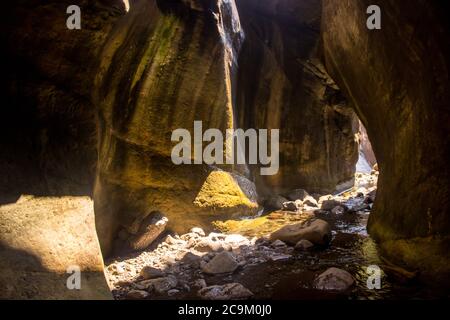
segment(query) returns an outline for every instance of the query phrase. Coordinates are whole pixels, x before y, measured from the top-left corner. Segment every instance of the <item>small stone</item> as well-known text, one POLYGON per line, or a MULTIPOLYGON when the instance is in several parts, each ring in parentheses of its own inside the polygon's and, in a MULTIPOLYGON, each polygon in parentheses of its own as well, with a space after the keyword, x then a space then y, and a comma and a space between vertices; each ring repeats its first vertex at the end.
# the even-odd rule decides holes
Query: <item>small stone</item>
POLYGON ((311 207, 318 208, 319 206, 317 200, 315 199, 311 196, 307 196, 303 201, 303 205, 305 205, 311 207))
POLYGON ((132 290, 128 292, 126 296, 128 300, 129 299, 136 300, 143 299, 147 298, 149 295, 149 293, 145 291, 141 290, 132 290))
POLYGON ((335 215, 341 215, 347 212, 346 207, 345 207, 341 205, 337 206, 331 210, 331 213, 335 215))
POLYGON ((295 246, 295 250, 300 251, 307 251, 313 248, 314 246, 314 244, 308 240, 303 239, 298 242, 297 243, 295 246))
POLYGON ((283 261, 288 260, 293 257, 291 255, 279 254, 281 255, 276 255, 270 256, 270 260, 273 261, 283 261))
POLYGON ((202 289, 206 287, 207 287, 206 281, 203 279, 198 279, 194 281, 193 286, 194 287, 198 289, 202 289))
POLYGON ((198 235, 202 237, 206 237, 204 236, 206 235, 203 229, 198 227, 195 227, 191 229, 190 232, 191 233, 197 234, 198 235))
POLYGON ((355 283, 355 281, 352 275, 346 271, 341 269, 335 268, 330 268, 321 274, 315 279, 314 283, 314 287, 319 290, 336 291, 346 291, 350 289, 355 283))
POLYGON ((177 279, 173 276, 166 276, 168 277, 148 280, 140 282, 140 285, 144 286, 148 291, 154 291, 157 293, 161 294, 166 292, 176 287, 178 283, 177 279))
POLYGON ((279 248, 288 246, 286 244, 286 243, 280 240, 275 240, 275 241, 271 243, 271 246, 275 248, 279 248))
POLYGON ((177 289, 172 289, 168 291, 167 292, 168 296, 173 296, 179 293, 181 291, 177 289))
POLYGON ((140 275, 144 280, 159 278, 163 277, 165 275, 163 271, 160 270, 149 266, 146 266, 141 270, 140 275))
POLYGON ((230 300, 247 299, 254 295, 253 293, 242 285, 238 283, 232 283, 220 286, 219 285, 207 287, 200 290, 198 292, 199 297, 206 300, 230 300))
POLYGON ((214 240, 207 238, 205 238, 201 240, 195 245, 194 250, 198 251, 199 252, 204 252, 219 251, 223 250, 223 247, 221 242, 219 241, 212 241, 214 240))
POLYGON ((299 205, 300 203, 292 201, 287 202, 283 203, 283 208, 281 208, 285 211, 297 212, 299 209, 299 205))
POLYGON ((184 254, 180 261, 186 264, 192 265, 194 267, 199 267, 202 257, 191 252, 188 252, 184 254))
POLYGON ((207 274, 215 274, 232 273, 238 268, 238 264, 236 260, 232 254, 226 251, 225 251, 218 254, 202 268, 203 272, 207 274))

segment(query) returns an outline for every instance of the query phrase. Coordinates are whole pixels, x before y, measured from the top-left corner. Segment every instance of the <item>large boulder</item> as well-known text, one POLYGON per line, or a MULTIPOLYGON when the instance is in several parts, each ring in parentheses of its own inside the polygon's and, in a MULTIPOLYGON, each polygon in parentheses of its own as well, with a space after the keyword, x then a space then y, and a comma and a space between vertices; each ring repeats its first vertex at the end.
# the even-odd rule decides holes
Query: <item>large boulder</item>
POLYGON ((382 12, 382 30, 368 30, 366 26, 367 8, 374 3, 369 0, 350 1, 323 0, 322 36, 327 69, 352 103, 367 131, 377 158, 380 172, 376 201, 368 222, 369 233, 378 241, 384 254, 393 262, 408 265, 413 269, 418 268, 435 280, 437 274, 445 280, 450 272, 450 168, 449 164, 450 154, 450 106, 450 83, 449 79, 450 59, 448 2, 414 0, 406 2, 391 0, 376 1, 382 12))
POLYGON ((292 225, 288 225, 283 227, 270 235, 270 239, 273 241, 276 240, 280 240, 287 243, 292 245, 296 245, 300 240, 308 240, 314 244, 321 245, 327 245, 331 240, 332 235, 331 233, 331 229, 328 223, 323 220, 317 219, 315 220, 308 220, 308 221, 292 225))
POLYGON ((104 275, 104 265, 95 230, 93 203, 88 197, 22 197, 18 202, 0 207, 0 277, 0 299, 111 299, 112 297, 104 275), (80 270, 80 289, 68 287, 66 283, 77 285, 74 273, 80 270))

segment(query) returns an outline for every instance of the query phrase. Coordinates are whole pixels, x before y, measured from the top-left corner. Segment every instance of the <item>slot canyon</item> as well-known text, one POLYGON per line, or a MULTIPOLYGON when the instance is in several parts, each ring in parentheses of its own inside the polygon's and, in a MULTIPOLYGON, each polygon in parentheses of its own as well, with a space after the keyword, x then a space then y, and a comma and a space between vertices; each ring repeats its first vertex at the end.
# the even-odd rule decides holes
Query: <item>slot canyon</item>
POLYGON ((449 298, 450 276, 450 26, 446 15, 449 6, 438 1, 356 0, 47 0, 6 1, 1 31, 3 72, 0 141, 0 299, 363 299, 420 299, 449 298), (279 169, 274 175, 262 175, 265 164, 174 164, 171 157, 175 143, 171 134, 180 127, 194 133, 194 123, 201 120, 204 130, 215 129, 224 134, 229 129, 279 130, 279 169), (381 29, 367 29, 368 7, 375 4, 382 8, 381 29), (81 28, 70 30, 66 23, 70 4, 81 8, 81 28), (371 268, 379 268, 382 286, 376 290, 367 286, 371 268), (73 291, 68 286, 69 269, 79 271, 81 287, 73 291))

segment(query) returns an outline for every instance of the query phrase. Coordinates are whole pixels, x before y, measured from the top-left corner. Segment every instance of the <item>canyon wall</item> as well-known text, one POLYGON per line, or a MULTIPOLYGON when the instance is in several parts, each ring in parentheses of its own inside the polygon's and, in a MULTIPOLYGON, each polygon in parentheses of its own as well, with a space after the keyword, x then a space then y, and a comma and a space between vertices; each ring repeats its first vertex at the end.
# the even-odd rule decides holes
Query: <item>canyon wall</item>
POLYGON ((398 263, 423 270, 435 278, 449 271, 450 189, 450 171, 448 163, 450 156, 450 134, 449 25, 444 12, 448 12, 447 6, 436 1, 404 1, 384 0, 376 1, 382 11, 382 29, 370 31, 366 26, 366 9, 373 1, 357 1, 325 0, 323 10, 323 42, 327 68, 340 87, 351 100, 370 137, 379 165, 380 175, 376 202, 370 218, 368 228, 371 235, 378 241, 388 258, 398 263))
POLYGON ((171 141, 172 132, 177 129, 188 129, 193 136, 194 121, 202 121, 203 131, 210 128, 219 129, 224 135, 226 129, 234 128, 233 97, 235 62, 243 36, 234 2, 221 1, 184 2, 176 1, 133 1, 127 15, 118 22, 102 53, 102 62, 96 80, 97 93, 95 100, 99 107, 99 158, 97 180, 95 190, 95 205, 98 235, 105 252, 110 252, 113 241, 129 243, 133 247, 133 242, 147 216, 158 211, 168 217, 170 229, 180 233, 194 226, 208 227, 213 220, 232 218, 241 215, 251 215, 257 212, 258 206, 254 184, 243 176, 233 172, 233 166, 214 167, 203 164, 192 164, 174 165, 171 159, 171 152, 176 143, 171 141), (117 239, 118 232, 122 238, 117 239))
POLYGON ((96 169, 97 152, 96 109, 91 101, 91 95, 95 71, 98 65, 101 49, 117 18, 125 13, 122 1, 31 1, 6 2, 2 11, 1 41, 2 45, 2 96, 4 100, 0 109, 0 283, 0 297, 6 299, 111 299, 111 294, 103 273, 103 260, 95 230, 94 209, 91 198, 96 169), (77 3, 82 9, 82 30, 69 30, 66 26, 66 7, 77 3), (65 283, 71 274, 66 272, 70 266, 79 266, 81 285, 81 290, 69 290, 65 283))
POLYGON ((256 173, 260 194, 283 193, 298 188, 303 188, 311 192, 326 194, 345 189, 353 185, 355 166, 358 156, 355 134, 357 130, 357 118, 350 106, 326 71, 322 63, 320 41, 321 1, 252 1, 240 0, 238 4, 242 22, 246 35, 246 41, 243 46, 239 61, 239 74, 237 90, 237 110, 240 126, 247 128, 259 128, 280 129, 280 172, 273 176, 260 176, 256 173))

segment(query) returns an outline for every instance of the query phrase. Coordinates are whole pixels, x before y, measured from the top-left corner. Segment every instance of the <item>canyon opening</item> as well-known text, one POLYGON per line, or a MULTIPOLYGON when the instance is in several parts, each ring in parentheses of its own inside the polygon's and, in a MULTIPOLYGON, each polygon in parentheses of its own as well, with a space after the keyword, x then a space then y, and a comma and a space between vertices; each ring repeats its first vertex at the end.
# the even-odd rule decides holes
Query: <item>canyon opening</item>
MULTIPOLYGON (((449 24, 444 14, 449 6, 436 1, 354 0, 172 0, 27 1, 7 2, 2 33, 4 66, 0 134, 0 299, 216 300, 340 300, 448 299, 450 283, 450 138, 449 24)), ((244 305, 226 310, 243 314, 272 313, 270 304, 251 308, 244 305)), ((215 310, 186 304, 179 310, 185 315, 199 313, 213 317, 215 310)))

